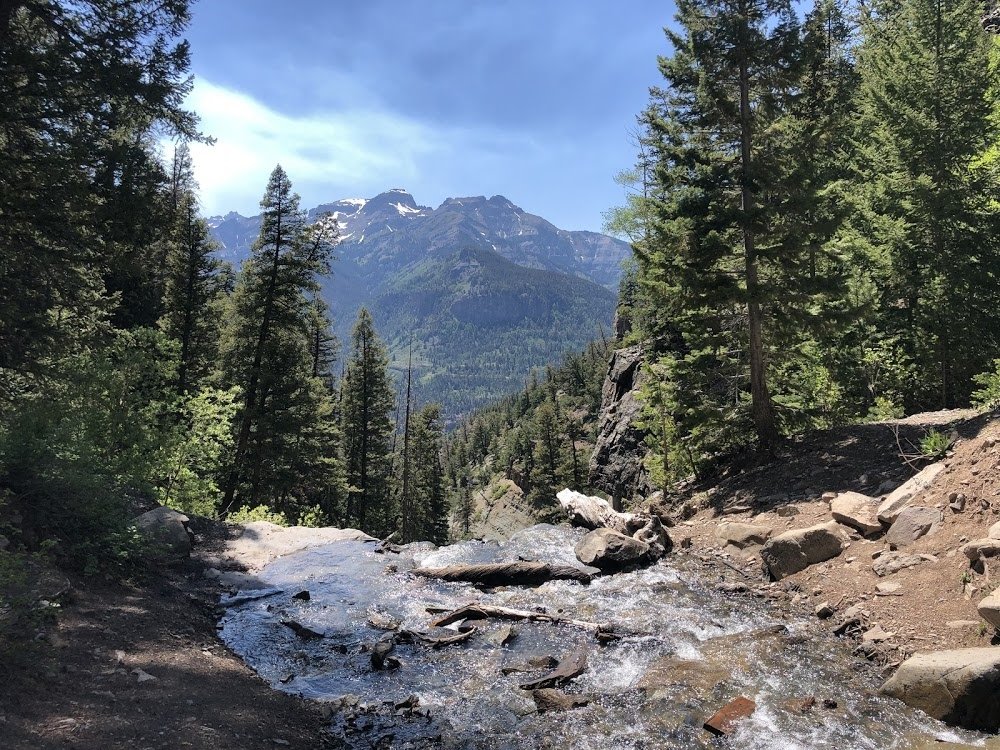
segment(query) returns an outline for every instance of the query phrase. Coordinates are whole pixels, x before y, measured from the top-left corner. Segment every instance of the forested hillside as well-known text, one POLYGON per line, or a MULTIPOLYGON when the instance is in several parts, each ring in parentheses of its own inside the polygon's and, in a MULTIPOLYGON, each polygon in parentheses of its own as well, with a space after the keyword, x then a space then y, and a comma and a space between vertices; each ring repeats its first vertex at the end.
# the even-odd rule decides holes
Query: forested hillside
POLYGON ((1000 121, 997 42, 983 26, 984 6, 971 0, 945 3, 917 0, 861 6, 857 13, 834 0, 821 0, 804 9, 784 0, 688 1, 678 4, 677 25, 666 32, 672 51, 660 60, 661 81, 638 119, 639 162, 621 179, 631 190, 627 205, 610 213, 609 227, 632 238, 638 264, 622 298, 633 323, 632 339, 647 346, 645 400, 655 474, 661 483, 690 474, 735 450, 753 446, 769 450, 782 436, 821 426, 989 401, 1000 376, 1000 172, 997 161, 1000 121))
POLYGON ((182 103, 190 88, 188 44, 179 38, 189 19, 187 3, 93 1, 69 4, 29 0, 0 5, 0 84, 5 104, 0 115, 0 469, 3 543, 36 549, 45 541, 65 563, 94 570, 129 560, 139 542, 128 520, 157 503, 204 515, 358 527, 383 536, 397 530, 404 539, 445 539, 441 411, 434 404, 396 403, 387 350, 362 309, 342 353, 334 336, 319 287, 331 271, 332 249, 339 239, 336 221, 308 219, 280 165, 261 188, 261 221, 248 258, 239 271, 217 260, 217 247, 200 212, 188 144, 208 139, 182 103), (343 378, 333 363, 343 354, 343 378))
POLYGON ((469 416, 453 431, 446 447, 447 484, 453 513, 453 533, 458 536, 495 536, 515 530, 509 524, 554 520, 556 513, 555 493, 565 487, 585 488, 611 343, 603 339, 591 343, 583 352, 568 355, 558 367, 547 367, 543 372, 533 371, 523 390, 469 416))

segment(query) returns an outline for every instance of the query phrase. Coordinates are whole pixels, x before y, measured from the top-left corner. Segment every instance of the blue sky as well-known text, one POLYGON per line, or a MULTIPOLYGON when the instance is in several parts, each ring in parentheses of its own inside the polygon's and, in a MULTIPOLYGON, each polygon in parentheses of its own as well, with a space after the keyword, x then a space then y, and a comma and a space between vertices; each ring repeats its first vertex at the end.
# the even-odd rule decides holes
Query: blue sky
POLYGON ((601 212, 623 200, 613 175, 634 161, 629 132, 658 77, 655 57, 668 51, 662 28, 673 20, 673 3, 648 0, 494 0, 487 2, 448 0, 326 0, 199 0, 187 36, 192 45, 196 85, 189 104, 201 114, 203 130, 217 139, 216 146, 193 148, 205 213, 255 213, 270 169, 281 162, 307 207, 344 197, 368 197, 391 187, 406 187, 421 204, 437 206, 445 197, 500 194, 563 228, 600 230, 601 212))

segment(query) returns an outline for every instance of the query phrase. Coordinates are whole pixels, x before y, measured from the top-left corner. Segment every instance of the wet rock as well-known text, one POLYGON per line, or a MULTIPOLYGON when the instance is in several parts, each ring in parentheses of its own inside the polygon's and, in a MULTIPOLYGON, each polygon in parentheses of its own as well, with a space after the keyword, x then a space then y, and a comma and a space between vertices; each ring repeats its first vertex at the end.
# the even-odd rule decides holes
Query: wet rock
POLYGON ((667 656, 656 660, 639 680, 636 685, 638 689, 651 692, 681 684, 693 688, 699 693, 705 693, 731 677, 729 671, 706 660, 689 660, 671 656, 667 656))
POLYGON ((532 697, 539 712, 562 711, 589 705, 591 699, 578 695, 570 695, 553 688, 543 688, 532 691, 532 697))
POLYGON ((731 701, 720 709, 704 723, 704 728, 713 734, 721 736, 731 733, 738 722, 752 715, 756 708, 755 702, 742 696, 731 701))
POLYGON ((786 702, 785 705, 786 709, 794 713, 807 713, 813 709, 817 702, 815 696, 809 696, 805 698, 793 699, 786 702))
POLYGON ((310 601, 311 595, 308 590, 303 590, 293 594, 292 598, 297 600, 306 601, 310 601))
POLYGON ((899 513, 902 509, 911 505, 918 499, 923 492, 929 488, 937 477, 946 466, 940 462, 929 465, 888 495, 879 506, 877 512, 878 521, 888 524, 894 523, 899 513))
POLYGON ((569 656, 559 662, 555 669, 541 677, 520 685, 521 689, 528 690, 534 690, 558 686, 573 679, 581 674, 586 670, 588 662, 588 652, 586 647, 580 647, 569 656))
POLYGON ((993 732, 1000 730, 1000 648, 980 647, 916 654, 902 664, 896 672, 881 688, 881 692, 897 698, 937 719, 971 729, 993 732))
POLYGON ((501 668, 501 674, 506 675, 521 672, 528 672, 537 671, 543 669, 550 669, 556 666, 559 662, 554 656, 535 656, 528 659, 523 663, 508 665, 501 668))
POLYGON ((396 644, 395 638, 389 637, 376 642, 371 649, 370 660, 373 669, 377 670, 398 668, 399 664, 398 660, 391 656, 396 644))
POLYGON ((837 495, 831 502, 831 514, 834 520, 857 530, 865 535, 876 533, 882 531, 882 526, 877 517, 877 499, 856 492, 845 492, 837 495))
POLYGON ((997 589, 984 598, 977 606, 977 611, 981 618, 995 628, 1000 628, 1000 589, 997 589))
POLYGON ((324 633, 311 628, 293 620, 282 620, 281 624, 294 632, 298 637, 306 639, 320 639, 324 637, 324 633))
POLYGON ((886 542, 895 547, 908 546, 926 534, 931 533, 942 520, 942 515, 939 509, 929 507, 912 506, 901 509, 885 537, 886 542))
POLYGON ((840 554, 842 542, 842 527, 834 521, 810 527, 790 530, 771 539, 761 548, 761 556, 771 576, 777 580, 802 570, 814 564, 828 560, 840 554))
POLYGON ((185 557, 189 555, 193 546, 194 534, 188 529, 189 518, 175 510, 162 506, 142 514, 131 521, 139 533, 149 543, 153 557, 185 557))
POLYGON ((926 561, 924 557, 920 555, 912 555, 899 552, 889 552, 883 554, 873 561, 872 567, 874 572, 881 577, 897 572, 906 568, 913 567, 926 561))
POLYGON ((740 549, 756 545, 762 545, 770 539, 773 533, 773 528, 758 525, 735 522, 722 522, 716 527, 715 536, 726 544, 730 544, 740 549))
POLYGON ((508 624, 500 627, 486 636, 486 640, 496 646, 504 646, 510 643, 516 639, 518 633, 514 626, 508 624))
POLYGON ((645 562, 649 559, 650 546, 644 542, 632 538, 608 528, 600 528, 589 533, 575 546, 576 558, 585 565, 597 567, 602 570, 617 570, 645 562))
POLYGON ((598 432, 589 466, 588 484, 614 497, 630 497, 637 494, 645 496, 653 491, 644 461, 647 450, 645 443, 645 433, 637 424, 641 421, 643 406, 638 395, 643 376, 642 367, 643 352, 639 345, 617 350, 613 353, 603 386, 601 408, 598 418, 598 432))

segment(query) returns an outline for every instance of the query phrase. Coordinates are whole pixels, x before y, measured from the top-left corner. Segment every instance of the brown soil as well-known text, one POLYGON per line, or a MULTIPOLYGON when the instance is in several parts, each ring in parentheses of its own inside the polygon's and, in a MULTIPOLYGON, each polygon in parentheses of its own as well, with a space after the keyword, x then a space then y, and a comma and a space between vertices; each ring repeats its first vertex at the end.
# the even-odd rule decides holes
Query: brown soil
POLYGON ((759 550, 723 549, 714 531, 722 520, 748 522, 773 527, 775 534, 832 520, 825 493, 855 490, 879 498, 925 465, 903 459, 929 428, 951 435, 957 440, 943 460, 947 467, 928 490, 911 504, 941 508, 944 518, 938 529, 901 550, 907 554, 931 554, 937 559, 879 578, 872 569, 873 554, 890 548, 881 538, 866 539, 855 533, 840 556, 772 584, 753 584, 749 593, 784 600, 791 609, 812 614, 818 604, 828 602, 838 614, 856 603, 862 606, 866 629, 877 624, 894 635, 881 648, 880 661, 891 666, 916 651, 988 645, 995 641, 993 630, 977 616, 976 604, 1000 583, 1000 558, 994 558, 978 573, 959 549, 964 542, 985 537, 990 526, 1000 519, 1000 418, 963 412, 935 412, 892 423, 856 426, 816 434, 786 446, 776 460, 738 470, 714 484, 710 480, 691 488, 689 506, 696 514, 671 530, 675 543, 691 544, 691 552, 708 560, 722 560, 748 573, 740 576, 727 565, 719 565, 720 575, 730 582, 763 581, 759 550), (966 495, 965 509, 957 512, 948 507, 953 492, 966 495), (877 583, 900 583, 894 595, 876 595, 877 583))
MULTIPOLYGON (((53 625, 4 671, 0 692, 0 745, 6 750, 74 749, 79 750, 147 749, 242 750, 293 748, 308 750, 337 746, 326 730, 322 706, 272 690, 216 638, 217 607, 220 583, 203 577, 204 563, 192 559, 179 566, 156 571, 138 583, 124 585, 92 580, 77 580, 53 625), (156 679, 145 679, 138 669, 156 679)), ((201 550, 213 554, 213 563, 227 556, 226 527, 218 527, 203 540, 201 550)), ((254 563, 267 561, 259 554, 254 563)))

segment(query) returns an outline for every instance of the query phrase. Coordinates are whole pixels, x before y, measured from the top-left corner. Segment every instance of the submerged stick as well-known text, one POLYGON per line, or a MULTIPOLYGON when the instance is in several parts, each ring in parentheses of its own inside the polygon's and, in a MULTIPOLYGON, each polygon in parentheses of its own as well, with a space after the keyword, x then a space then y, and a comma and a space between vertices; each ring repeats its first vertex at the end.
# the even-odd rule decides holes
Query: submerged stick
POLYGON ((515 585, 538 585, 551 580, 573 580, 589 584, 593 576, 591 572, 576 566, 538 562, 518 561, 516 562, 476 564, 460 564, 434 568, 415 568, 412 573, 420 576, 455 582, 461 581, 486 586, 515 585))
POLYGON ((528 621, 568 625, 586 630, 595 633, 605 633, 614 631, 613 626, 541 613, 514 609, 500 606, 480 604, 471 604, 458 608, 435 621, 431 624, 436 627, 442 627, 463 620, 498 619, 505 619, 519 621, 528 621))

